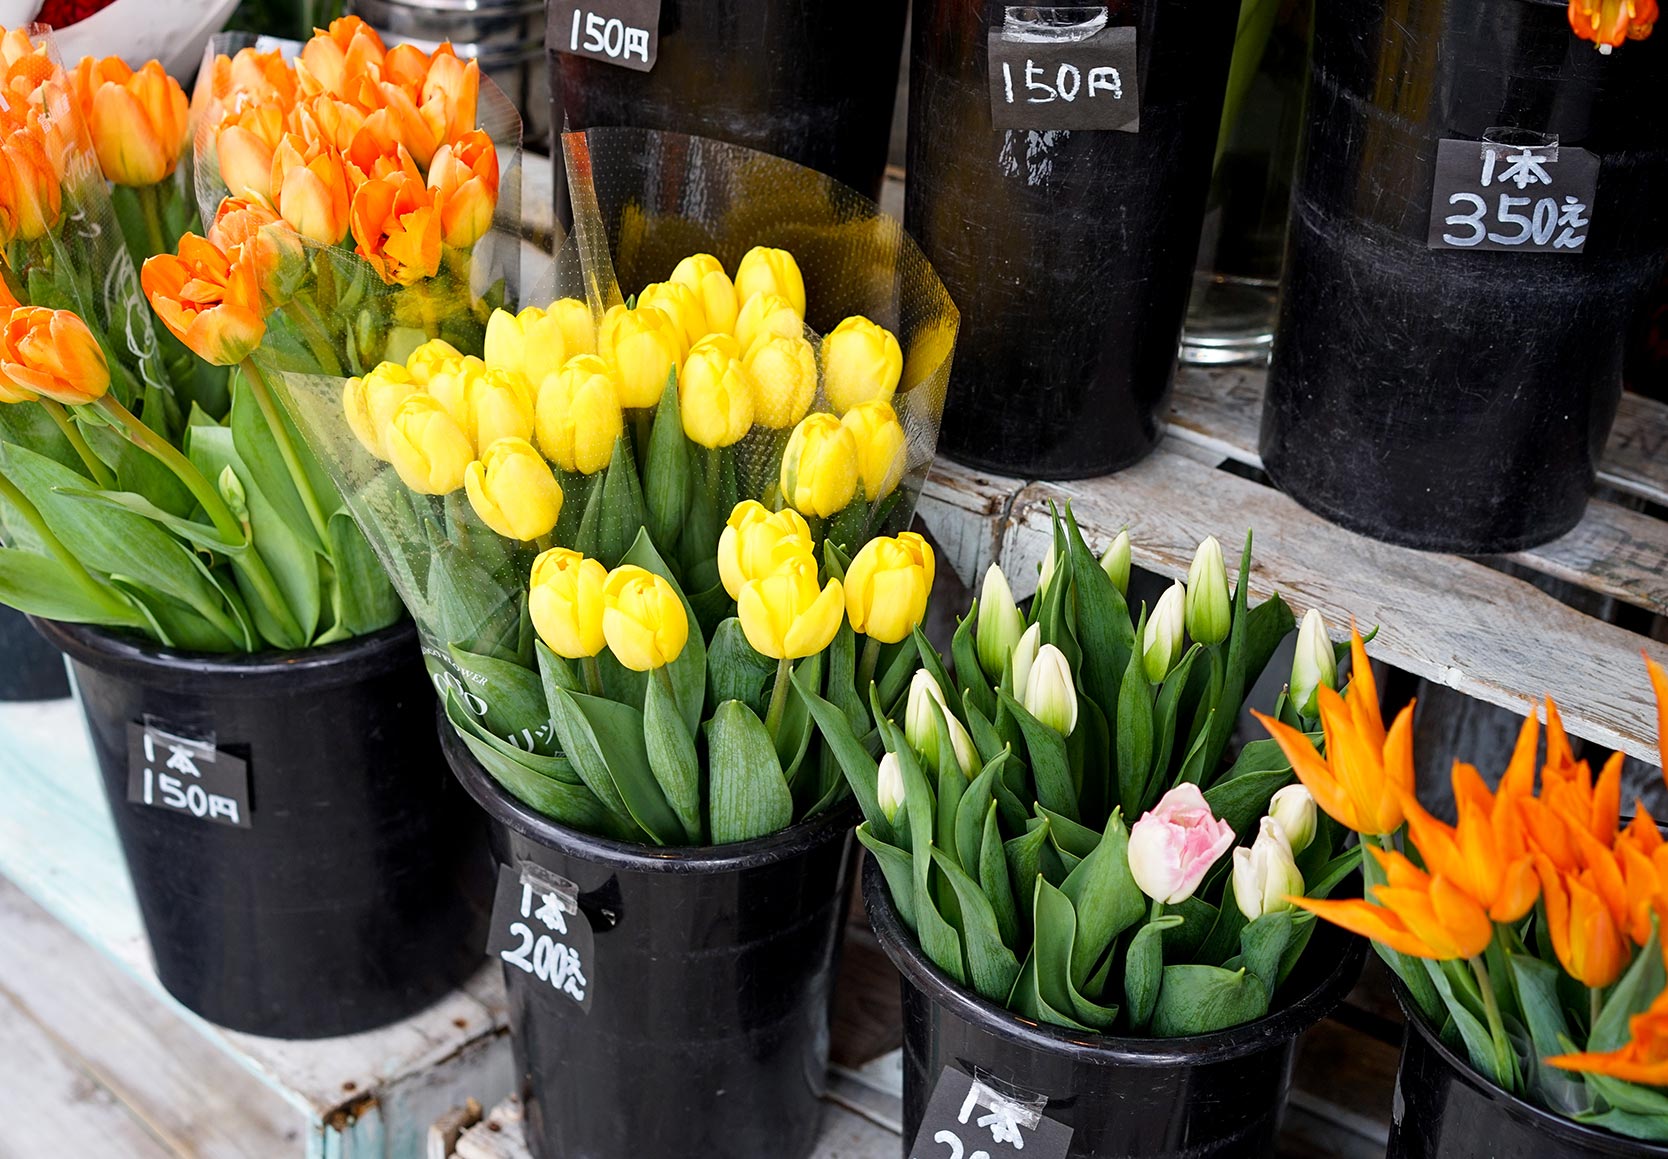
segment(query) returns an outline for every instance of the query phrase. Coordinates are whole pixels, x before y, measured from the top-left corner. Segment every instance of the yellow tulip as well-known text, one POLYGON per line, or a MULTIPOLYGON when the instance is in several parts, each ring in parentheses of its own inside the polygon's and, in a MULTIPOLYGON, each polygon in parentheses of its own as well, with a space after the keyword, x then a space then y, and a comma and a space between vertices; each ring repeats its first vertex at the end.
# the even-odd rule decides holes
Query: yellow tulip
POLYGON ((548 309, 546 313, 555 318, 563 339, 565 354, 570 358, 580 354, 597 354, 596 323, 589 306, 585 301, 574 298, 557 299, 548 309))
POLYGON ((480 449, 484 450, 502 439, 529 440, 533 437, 535 401, 532 388, 521 372, 490 367, 469 382, 470 425, 466 429, 480 449))
POLYGON ((396 363, 383 362, 363 377, 349 379, 344 389, 344 410, 350 428, 367 451, 378 459, 386 461, 387 456, 383 443, 383 434, 394 413, 407 397, 420 391, 407 368, 396 363))
POLYGON ((921 535, 906 531, 895 538, 877 538, 863 545, 846 573, 846 609, 855 632, 884 643, 897 643, 908 637, 924 617, 935 576, 934 551, 921 535))
POLYGON ((558 318, 535 306, 530 306, 513 315, 502 309, 495 310, 489 319, 485 335, 484 360, 490 367, 519 371, 531 383, 537 383, 562 366, 568 357, 558 318))
POLYGON ((597 336, 598 352, 613 370, 619 388, 622 407, 633 409, 654 407, 659 403, 671 373, 681 362, 685 351, 681 330, 666 313, 654 308, 632 309, 615 305, 605 315, 597 336))
POLYGON ((874 401, 851 408, 842 419, 842 424, 852 431, 857 443, 860 476, 865 497, 871 503, 884 499, 894 491, 903 477, 907 460, 907 442, 905 433, 892 406, 888 402, 874 401))
POLYGON ((898 393, 905 393, 934 376, 950 358, 954 348, 956 328, 954 323, 941 320, 929 324, 916 333, 907 352, 898 393))
POLYGON ((783 497, 791 506, 805 515, 832 516, 845 508, 852 500, 858 483, 859 467, 857 443, 854 434, 830 413, 813 413, 800 422, 790 437, 781 462, 780 481, 783 497))
POLYGON ((804 338, 804 321, 787 300, 776 294, 758 294, 748 299, 741 308, 735 326, 735 336, 743 350, 751 349, 763 336, 770 334, 804 338))
POLYGON ((809 410, 817 389, 817 366, 814 348, 802 336, 765 333, 749 348, 743 358, 743 364, 750 373, 756 388, 755 420, 759 425, 772 429, 787 429, 797 424, 809 410))
POLYGON ((822 345, 826 393, 831 405, 842 415, 854 407, 870 401, 889 401, 895 392, 903 367, 902 355, 895 335, 864 317, 854 316, 846 319, 824 338, 822 345))
POLYGON ((437 400, 425 394, 413 394, 404 400, 392 416, 382 438, 387 458, 408 488, 421 494, 440 496, 450 494, 463 487, 466 471, 475 458, 474 448, 468 436, 437 400))
POLYGON ((563 492, 549 466, 529 442, 509 436, 487 446, 480 460, 468 465, 465 477, 467 495, 475 512, 488 527, 503 537, 526 542, 548 534, 555 528, 563 503, 563 492))
POLYGON ((564 470, 593 474, 607 467, 624 426, 617 385, 605 361, 594 355, 580 355, 568 360, 558 371, 546 376, 538 391, 535 422, 540 449, 564 470))
POLYGON ((773 574, 791 560, 815 557, 810 530, 803 517, 789 507, 774 513, 755 500, 744 500, 734 508, 721 535, 717 551, 718 568, 725 590, 736 600, 746 583, 773 574))
POLYGON ((806 306, 806 294, 801 273, 793 256, 786 250, 758 246, 751 249, 741 260, 734 280, 738 298, 744 303, 755 294, 766 293, 778 295, 789 303, 800 318, 804 317, 806 306))
POLYGON ((735 285, 728 276, 720 262, 713 255, 703 253, 689 256, 680 261, 670 277, 671 281, 683 284, 692 290, 700 301, 705 314, 708 331, 718 333, 734 333, 740 304, 735 285))
POLYGON ((609 648, 622 665, 634 671, 650 671, 677 660, 687 642, 689 626, 686 611, 677 593, 664 578, 637 566, 625 565, 610 572, 604 589, 605 601, 603 632, 609 648))
POLYGON ((733 337, 716 333, 703 339, 690 351, 679 379, 680 407, 684 431, 693 442, 709 448, 729 446, 739 441, 750 430, 754 415, 754 385, 741 360, 739 346, 733 337))
POLYGON ((567 659, 582 659, 595 656, 606 646, 603 629, 607 570, 598 560, 587 558, 577 551, 559 547, 545 551, 535 560, 531 576, 529 602, 530 617, 541 640, 556 654, 567 659))
POLYGON ((445 340, 433 339, 420 345, 407 357, 406 367, 415 383, 426 386, 437 373, 454 369, 463 362, 463 354, 445 340))
POLYGON ((816 561, 807 555, 789 561, 774 573, 745 583, 738 598, 738 616, 749 644, 761 655, 780 661, 797 659, 818 654, 830 644, 841 626, 844 597, 841 581, 832 578, 819 590, 816 561))
POLYGON ((704 307, 697 295, 687 286, 674 280, 647 285, 637 298, 637 308, 652 307, 666 313, 676 324, 687 348, 692 347, 710 332, 704 307))

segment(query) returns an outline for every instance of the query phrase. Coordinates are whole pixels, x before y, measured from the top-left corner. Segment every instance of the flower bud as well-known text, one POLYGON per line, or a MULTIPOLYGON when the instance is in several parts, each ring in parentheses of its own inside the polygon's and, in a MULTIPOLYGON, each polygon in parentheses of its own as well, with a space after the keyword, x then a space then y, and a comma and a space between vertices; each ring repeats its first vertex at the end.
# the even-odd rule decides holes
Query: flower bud
POLYGON ((924 618, 935 576, 935 555, 929 543, 917 533, 904 532, 895 537, 878 537, 867 542, 858 552, 847 570, 845 583, 846 609, 854 632, 890 645, 906 639, 924 618))
POLYGON ((1258 835, 1250 848, 1236 848, 1233 853, 1232 884, 1235 903, 1249 922, 1267 914, 1287 911, 1294 908, 1288 897, 1304 895, 1305 883, 1295 863, 1292 849, 1279 825, 1270 817, 1264 817, 1260 823, 1258 835))
POLYGON ((565 353, 568 359, 580 354, 597 354, 597 340, 595 320, 587 303, 580 299, 568 297, 556 300, 546 312, 555 319, 563 339, 565 353))
POLYGON ((1337 683, 1336 656, 1323 619, 1318 610, 1310 609, 1304 615, 1297 638, 1290 680, 1290 701, 1299 716, 1312 720, 1318 717, 1317 690, 1322 685, 1335 690, 1337 683))
POLYGON ((907 438, 895 411, 889 403, 878 400, 862 404, 847 411, 842 418, 842 424, 852 430, 858 446, 859 474, 865 499, 873 504, 890 496, 902 480, 907 462, 907 438))
POLYGON ((878 765, 877 795, 879 807, 889 822, 894 820, 905 798, 905 786, 897 753, 888 752, 883 755, 878 765))
POLYGON ((469 422, 465 428, 481 452, 504 438, 523 442, 531 441, 534 431, 534 396, 528 380, 518 371, 490 368, 468 380, 469 422))
POLYGON ((407 487, 421 494, 440 496, 450 494, 463 487, 466 471, 475 458, 474 448, 468 436, 438 401, 428 395, 414 394, 405 399, 395 411, 383 435, 383 445, 388 459, 407 487))
POLYGON ((243 524, 248 524, 250 518, 246 490, 238 476, 231 466, 227 465, 218 476, 216 489, 237 521, 243 524))
POLYGON ((603 470, 609 463, 616 443, 625 428, 617 385, 605 361, 594 355, 579 355, 569 359, 559 370, 546 376, 539 389, 535 409, 535 426, 540 450, 563 470, 591 475, 603 470))
POLYGON ((710 254, 694 254, 680 261, 670 277, 671 281, 683 284, 694 291, 704 311, 709 332, 734 334, 740 303, 735 286, 718 260, 710 254))
POLYGON ((1215 818, 1197 785, 1185 782, 1172 789, 1131 828, 1127 853, 1130 870, 1137 885, 1148 897, 1167 905, 1179 904, 1193 895, 1215 861, 1235 842, 1235 832, 1231 824, 1215 818))
POLYGON ((756 392, 755 421, 766 428, 779 430, 793 427, 806 415, 814 399, 818 383, 815 351, 809 342, 799 335, 784 335, 768 332, 759 337, 745 353, 742 363, 753 380, 756 392))
POLYGON ((679 379, 679 399, 683 427, 687 436, 698 445, 714 449, 729 446, 741 440, 751 428, 754 415, 754 385, 741 360, 738 342, 729 335, 715 334, 702 339, 691 349, 679 379))
POLYGON ((465 250, 473 246, 491 227, 498 200, 500 173, 495 147, 487 133, 479 129, 472 129, 454 142, 443 142, 436 151, 429 165, 427 183, 434 192, 441 219, 441 234, 444 245, 465 250))
POLYGON ((604 588, 605 607, 603 619, 603 630, 609 649, 621 664, 634 671, 650 671, 675 661, 687 643, 689 627, 686 609, 676 591, 663 577, 633 565, 625 565, 610 573, 604 588))
POLYGON ((533 565, 529 594, 529 614, 540 639, 557 655, 567 659, 580 659, 597 655, 605 646, 603 627, 607 570, 599 561, 587 558, 577 551, 558 547, 541 553, 533 565))
POLYGON ((859 463, 855 435, 834 416, 826 413, 812 413, 801 421, 790 436, 781 461, 780 482, 783 499, 802 514, 828 517, 842 511, 854 497, 858 483, 859 463))
POLYGON ((778 660, 792 660, 812 656, 827 648, 840 628, 845 595, 840 581, 831 577, 819 590, 816 560, 808 554, 789 560, 771 574, 745 583, 737 601, 737 615, 750 646, 761 655, 778 660))
POLYGON ((951 711, 935 678, 926 669, 919 669, 913 677, 906 706, 905 736, 910 745, 919 753, 929 766, 936 769, 940 754, 940 736, 931 707, 935 701, 943 715, 957 764, 964 776, 970 779, 977 773, 979 766, 976 749, 965 728, 951 711))
POLYGON ((1034 623, 1025 629, 1020 636, 1010 658, 1010 680, 1013 697, 1023 703, 1031 672, 1039 651, 1041 623, 1034 623))
POLYGON ((767 335, 804 338, 804 326, 802 318, 785 299, 775 294, 758 294, 747 300, 740 310, 735 326, 735 337, 744 351, 750 349, 767 335))
POLYGON ((701 301, 690 287, 676 280, 647 285, 637 298, 637 308, 658 308, 673 320, 682 337, 686 349, 692 347, 711 332, 701 301))
POLYGON ((1189 569, 1185 599, 1185 623, 1188 634, 1197 642, 1208 646, 1218 644, 1227 639, 1230 630, 1232 610, 1221 548, 1215 536, 1208 536, 1198 547, 1189 569))
POLYGON ((823 339, 824 387, 830 405, 842 415, 855 406, 872 401, 889 401, 893 396, 901 375, 903 360, 899 344, 892 333, 861 315, 845 319, 823 339))
POLYGON ((449 343, 441 339, 431 339, 418 346, 406 359, 406 368, 413 382, 425 388, 438 372, 454 372, 463 361, 464 355, 449 343))
POLYGON ((806 296, 802 275, 792 254, 785 250, 758 246, 747 252, 739 263, 734 283, 738 299, 744 303, 756 294, 775 294, 788 302, 798 316, 803 319, 806 307, 806 296))
POLYGON ((1038 599, 1046 599, 1055 577, 1058 564, 1056 545, 1051 541, 1048 550, 1039 566, 1038 599))
POLYGON ((1179 580, 1163 593, 1147 622, 1145 635, 1142 643, 1143 667, 1148 680, 1154 684, 1161 683, 1180 659, 1183 652, 1183 637, 1185 621, 1186 588, 1179 580))
POLYGON ((1112 581, 1120 593, 1127 596, 1131 566, 1131 542, 1127 530, 1122 530, 1100 559, 1100 566, 1112 581))
POLYGON ((90 404, 105 395, 111 382, 105 354, 85 322, 71 311, 20 305, 11 310, 9 318, 0 320, 0 378, 14 387, 68 406, 90 404))
POLYGON ((597 336, 598 351, 613 372, 619 389, 621 406, 628 409, 652 408, 659 404, 672 372, 684 358, 684 342, 681 330, 666 313, 654 308, 632 309, 615 305, 605 316, 597 336))
POLYGON ((987 569, 980 594, 975 635, 976 649, 980 665, 985 675, 993 684, 999 681, 1025 628, 1024 618, 1013 597, 1010 586, 1000 567, 994 563, 987 569))
POLYGON ((1064 736, 1069 736, 1074 731, 1078 716, 1078 703, 1073 675, 1064 654, 1053 644, 1042 644, 1030 668, 1022 703, 1026 710, 1039 721, 1064 736))
POLYGON ((521 438, 506 437, 487 445, 480 459, 466 468, 465 485, 471 505, 482 521, 498 535, 526 543, 551 533, 558 521, 564 495, 550 468, 530 443, 521 438))
POLYGON ((281 141, 274 153, 271 186, 274 205, 279 213, 297 232, 321 245, 331 246, 341 243, 349 232, 352 195, 341 159, 323 145, 310 145, 298 135, 290 134, 281 141))
POLYGON ((394 413, 406 398, 421 391, 406 368, 397 363, 383 362, 363 377, 349 379, 344 388, 344 410, 349 427, 366 450, 377 458, 386 461, 387 456, 383 441, 384 433, 394 413))
POLYGON ((1280 828, 1294 854, 1303 852, 1313 841, 1317 827, 1317 805, 1309 790, 1301 784, 1291 784, 1274 793, 1269 808, 1269 815, 1280 828))
POLYGON ((814 558, 813 539, 804 518, 791 508, 773 513, 755 500, 744 500, 734 508, 720 537, 717 552, 717 564, 722 583, 732 599, 739 599, 741 590, 748 582, 773 574, 790 561, 800 558, 814 558))
POLYGON ((501 309, 494 310, 487 324, 483 359, 489 367, 517 371, 531 383, 538 383, 561 367, 567 359, 565 344, 558 321, 552 314, 535 306, 528 306, 515 315, 501 309))
POLYGON ((86 57, 72 75, 88 108, 88 128, 105 178, 116 184, 138 187, 157 185, 174 172, 186 138, 188 101, 179 84, 153 59, 136 72, 115 55, 102 60, 86 57))

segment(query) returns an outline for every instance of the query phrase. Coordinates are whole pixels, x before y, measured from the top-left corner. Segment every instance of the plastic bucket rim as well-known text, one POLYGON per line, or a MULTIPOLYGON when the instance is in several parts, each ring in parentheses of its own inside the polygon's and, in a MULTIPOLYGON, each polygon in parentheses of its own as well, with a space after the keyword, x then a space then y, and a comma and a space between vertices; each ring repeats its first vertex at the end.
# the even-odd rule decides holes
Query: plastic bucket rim
POLYGON ((1587 1144, 1599 1142, 1620 1144, 1642 1156, 1668 1157, 1668 1146, 1634 1138, 1585 1124, 1533 1104, 1487 1080, 1451 1051, 1430 1028, 1400 979, 1392 977, 1391 982, 1394 995, 1406 1019, 1409 1034, 1418 1034, 1425 1048, 1430 1050, 1470 1089, 1505 1109, 1508 1114, 1527 1121, 1536 1128, 1567 1136, 1569 1142, 1587 1144))
POLYGON ((1030 1022, 953 982, 912 943, 902 926, 877 863, 870 857, 863 868, 863 896, 871 924, 888 957, 903 975, 905 981, 966 1022, 975 1023, 989 1033, 1032 1050, 1067 1056, 1072 1062, 1106 1067, 1156 1067, 1191 1066, 1230 1061, 1260 1052, 1278 1041, 1294 1039, 1327 1015, 1354 986, 1366 957, 1365 940, 1338 930, 1345 943, 1337 965, 1297 999, 1258 1020, 1208 1034, 1171 1038, 1142 1038, 1097 1034, 1085 1036, 1062 1027, 1030 1022))
POLYGON ((540 845, 609 868, 647 874, 721 874, 761 868, 790 859, 832 842, 838 836, 849 837, 854 825, 853 804, 849 798, 771 835, 718 846, 654 846, 624 842, 574 829, 540 813, 508 793, 468 749, 441 709, 437 713, 441 748, 454 775, 491 820, 540 845))

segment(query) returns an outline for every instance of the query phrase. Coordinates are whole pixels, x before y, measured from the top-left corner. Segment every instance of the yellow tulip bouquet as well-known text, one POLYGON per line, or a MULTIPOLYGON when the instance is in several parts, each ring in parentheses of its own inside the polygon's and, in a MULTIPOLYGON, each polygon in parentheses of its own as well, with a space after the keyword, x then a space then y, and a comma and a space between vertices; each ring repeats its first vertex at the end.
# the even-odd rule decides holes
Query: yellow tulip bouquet
MULTIPOLYGON (((902 696, 935 568, 931 548, 906 528, 936 437, 955 325, 955 311, 913 244, 848 190, 833 213, 825 178, 746 150, 683 138, 709 174, 725 173, 741 186, 776 167, 796 174, 824 199, 800 210, 820 227, 868 231, 866 275, 883 268, 891 294, 822 261, 806 269, 789 249, 734 236, 709 199, 649 211, 633 199, 631 242, 617 248, 590 165, 608 132, 568 138, 577 231, 559 258, 558 287, 519 312, 494 312, 476 349, 434 339, 355 378, 286 374, 292 410, 329 465, 423 632, 431 672, 452 724, 482 764, 515 796, 568 825, 628 840, 674 845, 734 842, 771 833, 845 796, 838 765, 817 745, 802 685, 864 720, 871 682, 889 704, 902 696), (827 314, 824 298, 842 311, 822 336, 806 322, 827 314), (615 276, 615 253, 633 264, 629 298, 615 276)), ((806 251, 823 257, 830 243, 812 238, 806 251)))

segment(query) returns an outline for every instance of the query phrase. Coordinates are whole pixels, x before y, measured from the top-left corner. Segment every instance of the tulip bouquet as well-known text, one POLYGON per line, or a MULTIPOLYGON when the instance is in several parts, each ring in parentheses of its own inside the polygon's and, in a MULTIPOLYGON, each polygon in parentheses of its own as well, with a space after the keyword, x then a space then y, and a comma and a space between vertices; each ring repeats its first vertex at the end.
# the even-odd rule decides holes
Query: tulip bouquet
MULTIPOLYGON (((1128 610, 1129 539, 1121 534, 1100 560, 1090 552, 1069 512, 1055 523, 1055 543, 1028 616, 1015 604, 1003 573, 993 565, 971 613, 960 624, 951 649, 956 677, 923 639, 900 729, 881 694, 872 704, 881 744, 858 737, 847 713, 802 689, 866 816, 857 834, 883 871, 893 903, 929 958, 957 982, 1025 1017, 1079 1030, 1172 1036, 1218 1030, 1262 1017, 1306 946, 1314 922, 1293 908, 1293 896, 1322 897, 1357 868, 1359 851, 1338 852, 1342 829, 1323 819, 1275 743, 1248 743, 1231 763, 1224 758, 1243 700, 1294 621, 1280 597, 1248 604, 1249 539, 1232 598, 1216 541, 1201 544, 1186 584, 1173 585, 1150 615, 1128 610)), ((1336 682, 1336 660, 1317 614, 1307 618, 1291 684, 1273 710, 1297 722, 1318 688, 1336 682)))
MULTIPOLYGON (((1456 761, 1451 774, 1457 821, 1450 825, 1425 811, 1416 796, 1411 704, 1385 729, 1367 667, 1358 663, 1356 680, 1344 697, 1323 688, 1318 695, 1326 756, 1287 725, 1265 722, 1322 809, 1360 837, 1371 856, 1362 863, 1370 898, 1350 901, 1297 900, 1297 905, 1370 938, 1401 981, 1419 1015, 1483 1077, 1556 1113, 1627 1136, 1668 1142, 1668 998, 1660 924, 1668 917, 1668 844, 1641 801, 1625 827, 1620 820, 1621 753, 1612 756, 1596 779, 1586 761, 1576 761, 1553 702, 1546 701, 1545 755, 1535 787, 1541 725, 1533 712, 1526 720, 1509 764, 1492 792, 1474 767, 1456 761)), ((1668 724, 1668 676, 1647 658, 1661 722, 1668 724)))

